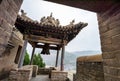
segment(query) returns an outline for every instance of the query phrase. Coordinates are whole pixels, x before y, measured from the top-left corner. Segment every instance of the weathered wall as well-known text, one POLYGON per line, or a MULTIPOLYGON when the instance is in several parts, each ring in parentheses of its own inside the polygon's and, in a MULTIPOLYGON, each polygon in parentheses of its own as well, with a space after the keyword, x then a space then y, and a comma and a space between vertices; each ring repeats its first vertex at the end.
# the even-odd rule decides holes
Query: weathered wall
POLYGON ((50 68, 38 68, 38 75, 42 74, 43 75, 50 74, 50 68))
POLYGON ((68 73, 63 71, 59 71, 53 70, 52 69, 51 76, 50 80, 53 81, 66 81, 67 79, 68 73))
POLYGON ((116 5, 112 5, 114 6, 107 11, 103 13, 99 14, 98 15, 98 20, 100 32, 101 43, 102 53, 103 51, 104 71, 105 81, 120 81, 120 4, 116 5))
POLYGON ((81 57, 77 59, 77 69, 76 73, 73 78, 73 81, 104 81, 103 65, 101 58, 100 60, 101 56, 92 56, 88 57, 90 56, 84 56, 86 57, 81 57))
POLYGON ((29 81, 32 77, 33 70, 33 66, 29 65, 25 65, 27 66, 24 66, 20 68, 16 68, 11 70, 10 73, 8 80, 9 81, 29 81))
POLYGON ((23 0, 1 0, 0 3, 0 79, 5 77, 6 75, 7 73, 8 75, 9 70, 15 65, 14 61, 14 57, 15 58, 18 47, 21 43, 22 46, 22 37, 18 36, 20 35, 16 33, 18 32, 14 30, 13 27, 14 24, 19 10, 23 0), (7 43, 12 42, 9 44, 12 44, 14 46, 16 47, 11 48, 13 47, 8 47, 11 46, 7 43), (16 40, 17 39, 19 40, 16 40))
POLYGON ((19 36, 23 36, 17 31, 13 31, 11 36, 10 41, 13 43, 11 44, 15 46, 13 48, 9 48, 9 51, 8 49, 4 50, 6 51, 4 52, 2 57, 0 57, 0 78, 3 78, 8 75, 5 74, 8 74, 10 70, 11 69, 16 67, 17 66, 14 61, 15 61, 15 58, 17 53, 18 47, 23 45, 23 42, 22 37, 19 36))

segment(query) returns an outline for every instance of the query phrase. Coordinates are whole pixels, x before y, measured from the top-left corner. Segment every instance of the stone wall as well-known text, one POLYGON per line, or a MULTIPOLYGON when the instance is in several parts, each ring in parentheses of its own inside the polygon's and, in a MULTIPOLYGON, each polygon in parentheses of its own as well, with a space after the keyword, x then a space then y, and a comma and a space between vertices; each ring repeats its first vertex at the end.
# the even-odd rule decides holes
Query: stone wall
POLYGON ((10 73, 8 80, 9 81, 29 81, 32 77, 33 70, 33 66, 27 65, 28 66, 24 66, 18 69, 19 68, 13 69, 11 70, 10 73))
POLYGON ((23 41, 21 36, 21 38, 19 38, 20 34, 22 36, 21 33, 17 31, 13 31, 10 39, 11 43, 13 46, 12 48, 9 48, 4 51, 6 52, 4 52, 2 57, 0 57, 0 77, 3 78, 8 75, 5 74, 8 74, 11 69, 17 67, 17 63, 16 65, 14 61, 15 61, 15 59, 19 46, 22 46, 23 45, 23 41))
POLYGON ((60 71, 52 70, 51 75, 51 79, 50 77, 51 81, 66 81, 67 79, 68 73, 66 72, 60 71))
POLYGON ((38 68, 38 75, 42 75, 40 74, 45 75, 50 74, 50 68, 38 68))
POLYGON ((46 75, 50 74, 52 70, 58 70, 54 67, 44 68, 45 67, 41 68, 38 68, 38 75, 46 75))
POLYGON ((104 73, 105 81, 120 81, 120 4, 115 4, 117 5, 112 5, 114 6, 105 12, 103 13, 98 13, 98 19, 100 34, 101 41, 101 45, 103 56, 104 69, 104 73))
POLYGON ((22 37, 17 33, 20 33, 16 31, 12 28, 14 28, 14 24, 19 10, 23 0, 0 0, 0 79, 4 78, 5 77, 6 77, 9 72, 10 69, 15 66, 14 60, 17 52, 18 46, 21 45, 22 47, 22 37))
POLYGON ((96 56, 91 56, 79 57, 77 60, 77 70, 75 75, 74 73, 73 80, 74 81, 104 81, 103 65, 101 58, 102 58, 102 57, 98 55, 96 56))

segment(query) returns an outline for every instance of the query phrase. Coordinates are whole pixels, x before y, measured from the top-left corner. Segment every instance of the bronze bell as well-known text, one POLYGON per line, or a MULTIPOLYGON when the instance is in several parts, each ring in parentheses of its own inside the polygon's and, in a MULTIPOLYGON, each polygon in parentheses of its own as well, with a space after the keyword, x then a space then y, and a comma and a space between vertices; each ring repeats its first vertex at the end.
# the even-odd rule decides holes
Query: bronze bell
POLYGON ((49 44, 45 43, 41 52, 41 54, 45 54, 49 55, 50 53, 49 48, 49 44))

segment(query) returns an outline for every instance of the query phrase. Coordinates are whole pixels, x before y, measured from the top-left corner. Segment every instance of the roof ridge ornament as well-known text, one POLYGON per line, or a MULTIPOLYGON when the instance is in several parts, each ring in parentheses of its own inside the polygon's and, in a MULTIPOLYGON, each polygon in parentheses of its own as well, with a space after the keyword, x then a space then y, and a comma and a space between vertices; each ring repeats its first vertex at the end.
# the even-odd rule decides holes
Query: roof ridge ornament
POLYGON ((70 25, 74 25, 75 21, 75 19, 73 19, 70 23, 69 25, 72 26, 70 25))
MULTIPOLYGON (((27 15, 26 11, 25 13, 23 9, 21 9, 21 17, 26 20, 30 21, 34 21, 32 19, 27 16, 25 15, 27 15)), ((35 20, 35 22, 36 22, 36 21, 35 20)))
POLYGON ((55 27, 59 26, 60 22, 59 23, 59 19, 55 19, 52 15, 54 13, 51 12, 50 16, 45 17, 44 15, 40 20, 40 24, 44 25, 48 25, 55 26, 55 27))
POLYGON ((26 14, 22 8, 21 10, 21 16, 26 16, 27 12, 26 14))
POLYGON ((52 17, 52 13, 53 14, 51 11, 50 17, 52 17))
POLYGON ((66 28, 71 28, 75 25, 74 22, 75 24, 75 19, 74 19, 67 25, 63 27, 66 28))

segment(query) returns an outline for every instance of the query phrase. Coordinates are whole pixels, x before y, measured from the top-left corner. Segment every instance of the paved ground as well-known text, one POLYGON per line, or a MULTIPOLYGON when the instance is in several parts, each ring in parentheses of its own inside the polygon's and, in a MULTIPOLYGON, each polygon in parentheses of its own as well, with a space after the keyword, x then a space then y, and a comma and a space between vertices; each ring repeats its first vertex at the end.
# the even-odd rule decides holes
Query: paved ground
POLYGON ((5 80, 0 80, 1 81, 8 81, 8 79, 3 79, 5 80))
MULTIPOLYGON (((31 79, 30 81, 50 81, 50 78, 49 80, 48 75, 37 75, 37 77, 31 79)), ((69 81, 73 81, 73 73, 75 73, 75 71, 69 71, 68 74, 68 78, 71 80, 69 81)))
POLYGON ((50 81, 48 75, 39 75, 36 77, 31 79, 30 81, 50 81))

